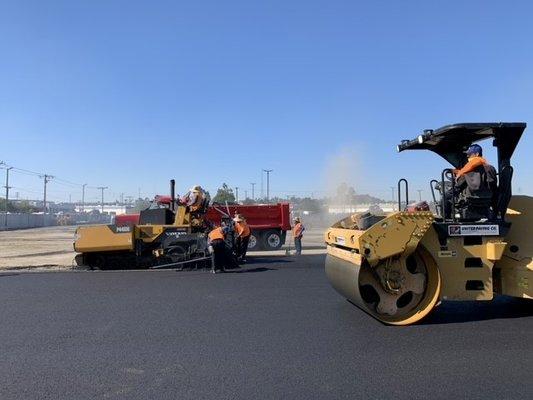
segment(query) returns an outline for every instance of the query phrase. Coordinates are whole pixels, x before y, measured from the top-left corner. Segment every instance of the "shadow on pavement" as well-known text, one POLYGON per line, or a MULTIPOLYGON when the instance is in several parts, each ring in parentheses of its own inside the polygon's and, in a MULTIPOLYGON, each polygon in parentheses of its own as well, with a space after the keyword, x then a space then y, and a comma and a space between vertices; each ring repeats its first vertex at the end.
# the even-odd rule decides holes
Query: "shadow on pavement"
POLYGON ((533 316, 533 300, 515 298, 504 296, 498 296, 492 301, 472 301, 444 302, 431 313, 427 318, 420 322, 420 325, 460 323, 500 319, 521 318, 533 316))
POLYGON ((253 268, 249 269, 245 268, 241 269, 236 269, 226 270, 225 273, 252 273, 259 272, 274 271, 278 270, 276 268, 258 267, 257 268, 253 268))
POLYGON ((294 262, 293 260, 282 258, 279 256, 275 257, 259 256, 248 256, 247 259, 247 263, 244 265, 255 264, 273 264, 290 263, 294 262))

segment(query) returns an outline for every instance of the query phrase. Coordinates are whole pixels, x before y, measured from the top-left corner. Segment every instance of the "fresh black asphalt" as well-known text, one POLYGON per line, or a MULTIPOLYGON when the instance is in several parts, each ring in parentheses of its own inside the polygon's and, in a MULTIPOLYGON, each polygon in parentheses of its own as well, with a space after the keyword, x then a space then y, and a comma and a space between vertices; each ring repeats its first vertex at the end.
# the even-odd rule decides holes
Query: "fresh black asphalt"
POLYGON ((487 303, 444 303, 423 324, 407 327, 389 327, 381 324, 341 298, 329 285, 323 271, 323 255, 316 256, 256 258, 242 271, 217 275, 201 271, 140 271, 33 273, 5 273, 0 276, 0 399, 368 399, 488 399, 531 398, 533 391, 533 303, 502 297, 487 303))

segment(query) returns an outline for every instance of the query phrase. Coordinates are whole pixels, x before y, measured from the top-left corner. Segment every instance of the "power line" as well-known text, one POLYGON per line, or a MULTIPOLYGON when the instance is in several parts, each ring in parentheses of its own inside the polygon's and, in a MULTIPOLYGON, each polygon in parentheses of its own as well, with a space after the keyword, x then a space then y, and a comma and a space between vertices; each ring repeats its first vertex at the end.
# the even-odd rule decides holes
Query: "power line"
POLYGON ((20 168, 14 167, 14 170, 20 172, 20 173, 24 173, 33 175, 40 176, 43 174, 41 173, 24 169, 20 168))

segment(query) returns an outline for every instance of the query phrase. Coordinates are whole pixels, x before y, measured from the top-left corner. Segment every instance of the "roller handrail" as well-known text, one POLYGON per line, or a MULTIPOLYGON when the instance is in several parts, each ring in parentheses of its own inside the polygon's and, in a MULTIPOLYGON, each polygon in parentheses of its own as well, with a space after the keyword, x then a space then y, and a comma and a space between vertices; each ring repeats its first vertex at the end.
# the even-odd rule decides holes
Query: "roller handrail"
MULTIPOLYGON (((438 215, 442 217, 443 213, 443 211, 439 208, 441 207, 437 202, 436 196, 435 193, 435 185, 438 185, 439 183, 436 179, 432 179, 430 182, 430 187, 433 200, 434 205, 435 203, 435 208, 438 215)), ((442 193, 441 196, 442 198, 442 193)))
POLYGON ((402 210, 401 203, 401 183, 404 182, 405 184, 405 193, 406 209, 409 203, 409 197, 408 182, 405 178, 401 178, 398 182, 397 189, 398 187, 398 211, 400 211, 402 210))
POLYGON ((442 216, 444 221, 446 221, 446 212, 445 214, 446 206, 447 192, 445 186, 445 181, 446 173, 449 173, 451 176, 451 185, 452 185, 450 193, 451 193, 451 220, 454 221, 456 220, 455 215, 455 180, 452 169, 443 169, 441 176, 442 194, 441 198, 442 216))

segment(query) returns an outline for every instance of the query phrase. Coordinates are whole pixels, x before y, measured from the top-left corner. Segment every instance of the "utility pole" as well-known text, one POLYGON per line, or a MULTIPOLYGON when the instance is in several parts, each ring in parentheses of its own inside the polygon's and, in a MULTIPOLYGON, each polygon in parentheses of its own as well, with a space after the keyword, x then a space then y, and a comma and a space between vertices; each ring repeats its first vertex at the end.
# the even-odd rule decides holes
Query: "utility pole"
POLYGON ((5 202, 5 226, 7 229, 8 225, 8 215, 7 217, 8 211, 9 191, 10 188, 9 183, 9 171, 14 168, 12 167, 8 167, 4 162, 0 162, 0 165, 4 165, 6 169, 6 180, 5 187, 6 191, 5 202))
MULTIPOLYGON (((43 214, 46 215, 47 211, 47 185, 50 180, 54 178, 54 176, 53 176, 45 174, 40 178, 44 178, 44 184, 43 203, 43 214)), ((43 218, 43 222, 45 223, 44 220, 43 218)))
POLYGON ((97 187, 101 192, 101 212, 103 215, 104 211, 104 190, 109 188, 107 187, 97 187))
POLYGON ((252 191, 252 195, 251 199, 254 200, 255 200, 254 191, 255 193, 255 187, 256 183, 251 183, 252 191))
POLYGON ((87 185, 86 183, 82 185, 82 201, 81 212, 84 212, 85 198, 85 188, 87 185))
POLYGON ((239 200, 239 191, 238 193, 239 187, 235 187, 235 191, 236 195, 235 198, 236 196, 236 202, 240 201, 239 200))
POLYGON ((267 202, 268 204, 270 200, 269 193, 270 195, 269 188, 269 177, 271 172, 273 172, 273 170, 271 169, 269 170, 263 170, 267 175, 267 192, 266 196, 267 202))
POLYGON ((422 197, 421 194, 423 190, 419 189, 417 190, 419 194, 419 201, 421 202, 422 201, 422 197))

